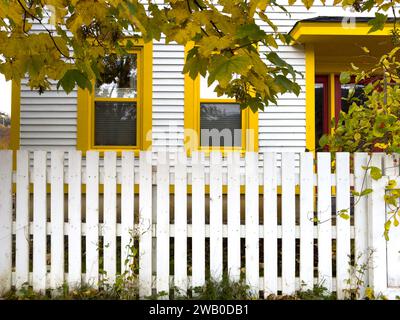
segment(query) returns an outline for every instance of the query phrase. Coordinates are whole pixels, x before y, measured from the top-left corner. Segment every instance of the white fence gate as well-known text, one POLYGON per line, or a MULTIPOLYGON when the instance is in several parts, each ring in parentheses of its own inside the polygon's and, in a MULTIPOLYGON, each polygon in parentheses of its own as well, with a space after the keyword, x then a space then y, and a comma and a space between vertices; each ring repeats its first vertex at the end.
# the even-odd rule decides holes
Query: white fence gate
POLYGON ((364 277, 365 284, 393 298, 400 292, 400 230, 391 230, 389 243, 383 238, 386 210, 383 198, 387 178, 400 180, 398 156, 357 154, 336 153, 333 171, 331 153, 318 153, 314 162, 313 153, 247 153, 243 156, 235 152, 224 155, 215 151, 208 156, 201 152, 194 152, 189 159, 183 153, 143 152, 137 157, 131 152, 104 152, 104 157, 90 150, 84 158, 79 151, 36 151, 31 154, 24 150, 16 152, 16 168, 13 172, 13 151, 0 151, 0 293, 28 283, 37 291, 60 287, 64 282, 74 286, 85 282, 96 286, 101 272, 105 272, 111 282, 123 270, 132 230, 138 230, 140 295, 144 297, 155 292, 167 291, 174 286, 184 290, 204 284, 207 274, 219 280, 226 271, 232 279, 238 280, 242 271, 252 291, 266 296, 272 293, 292 294, 301 287, 307 289, 318 283, 337 293, 339 299, 344 298, 348 283, 350 266, 356 257, 361 256, 357 264, 367 263, 368 250, 373 249, 372 262, 364 277), (368 165, 384 168, 385 177, 377 181, 371 180, 363 167, 368 165), (352 200, 351 190, 360 191, 368 187, 375 191, 368 196, 352 200), (337 213, 347 208, 351 219, 340 218, 337 213))

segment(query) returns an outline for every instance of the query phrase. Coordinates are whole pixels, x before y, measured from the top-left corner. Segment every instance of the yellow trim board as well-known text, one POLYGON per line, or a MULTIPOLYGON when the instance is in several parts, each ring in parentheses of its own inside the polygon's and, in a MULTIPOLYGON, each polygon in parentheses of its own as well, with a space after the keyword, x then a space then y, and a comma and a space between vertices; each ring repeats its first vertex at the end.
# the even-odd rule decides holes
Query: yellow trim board
POLYGON ((10 144, 9 148, 12 150, 18 150, 20 145, 20 92, 21 90, 20 81, 12 80, 12 90, 11 97, 12 95, 11 112, 11 121, 10 140, 10 144))
POLYGON ((314 46, 308 43, 305 47, 306 78, 306 148, 310 151, 315 152, 315 89, 315 59, 314 46))
POLYGON ((368 34, 368 32, 372 26, 365 22, 358 22, 353 25, 351 24, 343 24, 343 26, 341 22, 303 22, 299 21, 296 25, 289 33, 296 42, 305 43, 318 41, 319 37, 324 36, 390 36, 393 26, 388 24, 381 30, 376 31, 368 34))

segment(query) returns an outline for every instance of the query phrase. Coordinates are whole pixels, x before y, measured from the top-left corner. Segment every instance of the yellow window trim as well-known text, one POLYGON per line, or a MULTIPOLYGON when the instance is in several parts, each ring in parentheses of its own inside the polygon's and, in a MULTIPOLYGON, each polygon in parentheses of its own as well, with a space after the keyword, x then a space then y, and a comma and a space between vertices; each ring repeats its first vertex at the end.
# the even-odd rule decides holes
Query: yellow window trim
POLYGON ((151 150, 152 112, 152 82, 153 46, 152 42, 144 43, 143 39, 135 40, 135 47, 128 52, 137 54, 138 59, 137 63, 138 69, 138 94, 137 98, 112 98, 113 101, 137 101, 137 146, 100 146, 94 144, 94 101, 109 101, 110 98, 94 97, 94 92, 89 92, 88 90, 78 89, 77 117, 77 149, 85 153, 87 150, 110 151, 132 150, 137 153, 141 150, 151 150))
MULTIPOLYGON (((211 151, 220 151, 224 153, 231 151, 240 151, 243 153, 247 151, 258 151, 258 111, 253 113, 249 107, 242 111, 242 147, 201 147, 199 139, 200 133, 200 103, 234 103, 235 99, 200 99, 200 75, 194 81, 188 74, 184 74, 184 117, 185 139, 185 147, 188 154, 189 154, 193 151, 199 150, 208 153, 211 151), (194 137, 191 133, 197 133, 194 137)), ((185 60, 187 55, 187 54, 193 47, 193 42, 185 46, 185 60)))

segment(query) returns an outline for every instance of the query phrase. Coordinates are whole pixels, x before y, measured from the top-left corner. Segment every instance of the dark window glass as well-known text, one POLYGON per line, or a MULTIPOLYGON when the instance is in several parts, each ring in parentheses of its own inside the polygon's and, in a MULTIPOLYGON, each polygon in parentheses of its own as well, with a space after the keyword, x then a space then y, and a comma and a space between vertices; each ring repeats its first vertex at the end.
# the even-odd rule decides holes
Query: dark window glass
POLYGON ((362 84, 342 84, 341 87, 341 109, 342 111, 347 113, 349 110, 349 108, 354 101, 358 104, 365 102, 366 100, 363 89, 364 89, 364 85, 362 84), (348 100, 349 91, 351 90, 354 89, 354 94, 352 97, 352 99, 348 100))
POLYGON ((95 145, 102 146, 136 146, 137 118, 136 102, 129 102, 95 101, 95 145))
POLYGON ((242 126, 240 105, 236 103, 201 103, 200 110, 200 127, 201 131, 200 142, 201 146, 226 147, 233 147, 231 146, 239 147, 242 145, 241 138, 241 132, 242 126))
POLYGON ((96 83, 95 93, 96 97, 115 98, 133 98, 137 97, 137 55, 133 54, 118 56, 115 53, 104 57, 104 70, 100 75, 101 79, 97 80, 96 83))
POLYGON ((324 133, 324 113, 325 93, 324 95, 326 89, 324 83, 315 83, 315 126, 316 144, 317 148, 319 145, 319 139, 321 138, 324 133))

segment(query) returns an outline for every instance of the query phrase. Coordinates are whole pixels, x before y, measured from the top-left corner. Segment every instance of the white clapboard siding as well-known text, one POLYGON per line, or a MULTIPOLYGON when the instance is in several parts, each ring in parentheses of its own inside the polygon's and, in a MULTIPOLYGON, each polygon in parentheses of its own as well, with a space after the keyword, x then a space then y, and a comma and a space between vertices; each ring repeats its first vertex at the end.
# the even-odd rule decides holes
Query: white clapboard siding
POLYGON ((46 151, 35 151, 34 153, 33 186, 34 190, 33 199, 33 271, 32 275, 33 279, 32 282, 33 290, 43 292, 46 288, 47 261, 46 260, 46 215, 47 211, 46 198, 46 151))
POLYGON ((295 161, 293 153, 282 153, 282 233, 282 294, 293 294, 295 291, 295 161))
POLYGON ((68 265, 69 283, 73 284, 80 284, 81 280, 82 266, 81 259, 82 261, 81 234, 82 236, 81 227, 82 218, 81 215, 81 198, 82 194, 81 189, 81 169, 82 163, 80 151, 70 151, 68 155, 68 210, 68 218, 70 229, 68 239, 69 244, 68 259, 68 265))
POLYGON ((245 265, 246 263, 246 280, 252 294, 258 294, 259 290, 259 196, 258 187, 259 189, 258 172, 258 153, 252 152, 247 152, 245 160, 246 162, 246 168, 245 177, 246 181, 245 198, 246 207, 245 214, 246 236, 245 265))
POLYGON ((211 151, 210 154, 210 276, 217 280, 222 280, 223 265, 223 261, 222 257, 223 251, 222 224, 222 160, 221 153, 217 151, 211 151))
POLYGON ((240 154, 236 152, 229 152, 227 160, 228 162, 228 181, 227 208, 228 238, 227 242, 228 248, 228 272, 231 278, 237 282, 240 278, 241 259, 240 236, 240 154))
POLYGON ((96 151, 88 151, 86 154, 86 162, 91 165, 86 165, 86 282, 93 287, 97 288, 99 277, 99 153, 96 151))
POLYGON ((10 290, 12 282, 11 276, 12 264, 12 163, 12 151, 8 151, 0 150, 0 295, 10 290))
POLYGON ((345 281, 349 279, 348 271, 350 260, 350 181, 349 177, 350 169, 350 160, 349 153, 336 153, 336 207, 337 213, 336 226, 337 230, 336 245, 336 282, 337 297, 341 299, 345 298, 346 292, 349 288, 349 284, 345 281), (348 215, 348 219, 340 217, 340 213, 342 212, 348 215))
POLYGON ((278 279, 277 260, 277 241, 278 237, 277 216, 277 172, 276 153, 264 153, 264 164, 263 162, 264 170, 263 174, 264 182, 263 180, 264 194, 264 215, 263 219, 264 223, 264 294, 266 298, 270 294, 277 294, 278 288, 277 277, 278 279))
POLYGON ((134 245, 133 241, 134 233, 134 153, 130 151, 124 151, 122 154, 122 167, 121 196, 121 273, 133 271, 130 268, 134 263, 131 249, 134 245))
POLYGON ((116 246, 117 248, 116 240, 116 208, 117 204, 116 199, 116 151, 108 151, 104 153, 104 168, 105 172, 104 179, 104 223, 103 227, 104 241, 104 270, 106 274, 106 278, 111 282, 115 282, 116 272, 116 246))
POLYGON ((176 160, 175 168, 174 199, 174 223, 175 227, 174 248, 174 286, 179 289, 180 293, 185 294, 188 286, 187 275, 187 163, 186 154, 182 152, 175 154, 176 160))
POLYGON ((142 297, 151 295, 152 285, 152 177, 151 154, 150 152, 140 151, 139 176, 139 295, 142 297))
POLYGON ((29 156, 28 151, 22 150, 17 152, 16 197, 16 279, 15 284, 18 288, 29 281, 29 249, 30 245, 29 214, 29 162, 29 156))
POLYGON ((156 246, 157 250, 156 259, 157 267, 156 265, 157 279, 156 288, 158 293, 169 291, 169 263, 170 259, 169 232, 169 176, 169 154, 163 152, 159 152, 157 162, 157 203, 156 207, 157 211, 156 216, 157 220, 156 235, 156 246))
POLYGON ((203 285, 205 281, 205 183, 204 154, 203 152, 193 152, 192 157, 192 287, 198 287, 203 285))
POLYGON ((313 153, 302 153, 300 157, 300 280, 304 285, 305 290, 313 288, 314 270, 314 239, 313 234, 314 222, 314 186, 313 157, 313 153))
MULTIPOLYGON (((64 167, 64 151, 51 151, 51 185, 50 204, 51 214, 50 218, 51 224, 51 256, 50 285, 53 289, 62 287, 64 281, 64 167)), ((80 173, 81 169, 81 166, 77 167, 77 169, 80 173)))
POLYGON ((331 198, 331 158, 330 153, 317 153, 317 161, 318 187, 317 192, 318 196, 317 203, 318 238, 318 279, 319 283, 323 283, 326 288, 330 291, 332 290, 332 227, 331 198))
MULTIPOLYGON (((354 224, 355 234, 354 238, 355 252, 355 256, 360 266, 368 263, 368 212, 368 198, 365 196, 354 196, 354 224)), ((354 153, 354 191, 360 193, 368 188, 367 183, 367 176, 368 172, 364 168, 368 167, 368 163, 370 158, 367 153, 354 153)), ((368 286, 368 272, 365 272, 362 276, 362 281, 368 286)), ((364 297, 364 287, 362 287, 359 294, 364 297)))
MULTIPOLYGON (((388 283, 388 287, 400 287, 400 233, 398 227, 394 226, 392 221, 392 226, 389 231, 389 240, 387 243, 387 261, 388 283)), ((394 154, 390 155, 384 155, 384 176, 395 177, 399 176, 399 163, 400 159, 399 154, 394 154)), ((387 213, 393 212, 394 207, 387 204, 387 213)))

